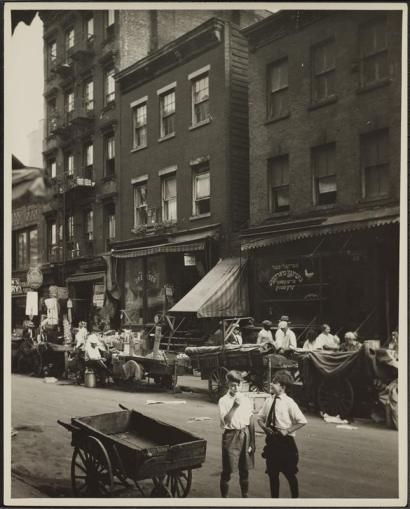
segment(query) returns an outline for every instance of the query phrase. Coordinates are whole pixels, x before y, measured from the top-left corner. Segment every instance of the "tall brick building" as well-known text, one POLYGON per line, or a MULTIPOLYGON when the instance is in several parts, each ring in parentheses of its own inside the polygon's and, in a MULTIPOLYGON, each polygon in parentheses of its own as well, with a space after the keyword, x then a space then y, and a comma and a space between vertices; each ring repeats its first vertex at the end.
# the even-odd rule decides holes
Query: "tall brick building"
POLYGON ((129 221, 122 203, 123 174, 120 159, 122 137, 128 141, 132 128, 130 123, 120 135, 121 110, 114 75, 160 48, 215 15, 244 27, 265 15, 249 11, 171 11, 111 10, 107 11, 69 10, 39 11, 44 24, 45 103, 46 131, 44 145, 44 157, 49 176, 55 181, 55 199, 44 210, 47 232, 42 249, 46 259, 43 267, 47 284, 67 285, 74 304, 74 321, 87 318, 92 303, 101 305, 105 291, 106 265, 101 255, 109 251, 111 241, 129 238, 129 221))
POLYGON ((357 330, 362 337, 384 339, 398 323, 398 272, 401 109, 401 13, 392 11, 365 12, 351 11, 282 11, 244 30, 249 42, 250 116, 250 225, 242 234, 242 253, 250 259, 253 271, 250 280, 254 315, 259 319, 270 318, 276 321, 282 314, 289 315, 295 327, 301 330, 325 321, 341 333, 346 330, 357 330))

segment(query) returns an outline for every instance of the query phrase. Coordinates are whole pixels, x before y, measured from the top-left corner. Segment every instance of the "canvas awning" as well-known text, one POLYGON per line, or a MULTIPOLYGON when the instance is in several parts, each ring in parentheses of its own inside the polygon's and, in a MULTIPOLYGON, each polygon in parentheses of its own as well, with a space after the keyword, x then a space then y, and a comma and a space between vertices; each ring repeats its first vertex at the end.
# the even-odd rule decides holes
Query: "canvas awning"
POLYGON ((297 240, 339 233, 368 229, 382 226, 399 222, 399 206, 395 207, 385 207, 378 209, 359 211, 351 213, 336 215, 328 217, 318 224, 302 227, 297 224, 287 223, 274 227, 271 232, 266 232, 263 236, 247 235, 243 236, 241 243, 241 250, 243 251, 275 245, 297 240))
POLYGON ((195 313, 199 317, 227 317, 248 316, 248 304, 247 281, 246 261, 238 257, 221 259, 180 301, 169 310, 170 313, 178 312, 189 313, 195 313))
POLYGON ((185 242, 172 242, 136 248, 119 250, 112 250, 111 256, 115 258, 132 258, 146 256, 163 253, 174 253, 200 251, 205 249, 205 240, 198 241, 189 243, 185 242))
POLYGON ((66 278, 67 283, 77 283, 88 282, 99 281, 104 280, 105 274, 104 272, 93 272, 91 273, 74 274, 66 278))

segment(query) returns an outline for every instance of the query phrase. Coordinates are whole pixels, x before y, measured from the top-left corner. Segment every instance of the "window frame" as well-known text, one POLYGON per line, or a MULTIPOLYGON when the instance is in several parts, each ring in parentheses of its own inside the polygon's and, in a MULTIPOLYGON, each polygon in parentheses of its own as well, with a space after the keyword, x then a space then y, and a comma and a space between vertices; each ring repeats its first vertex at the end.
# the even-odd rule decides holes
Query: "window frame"
POLYGON ((94 41, 95 35, 95 22, 94 15, 90 14, 92 15, 87 16, 85 20, 85 31, 84 29, 85 34, 85 38, 88 44, 94 41), (91 21, 92 23, 92 32, 89 31, 89 25, 91 21))
POLYGON ((110 9, 111 10, 106 10, 104 13, 104 32, 105 40, 109 40, 113 39, 115 34, 116 16, 116 10, 110 9), (112 21, 110 24, 110 17, 111 17, 110 13, 112 13, 112 21))
POLYGON ((46 163, 47 171, 49 175, 49 178, 54 179, 57 177, 57 160, 55 156, 51 157, 48 157, 46 163), (53 162, 54 164, 55 169, 55 173, 53 176, 53 162))
POLYGON ((64 173, 69 177, 73 177, 75 174, 75 157, 73 152, 72 151, 68 151, 64 153, 64 173))
POLYGON ((69 56, 75 45, 75 29, 74 25, 69 27, 68 26, 64 32, 64 48, 66 62, 69 56), (72 33, 72 37, 70 37, 71 32, 72 33), (72 41, 72 43, 69 42, 72 41))
POLYGON ((290 209, 290 180, 289 175, 290 171, 290 161, 289 154, 282 154, 277 156, 269 158, 267 161, 268 173, 268 207, 269 213, 273 214, 282 213, 289 213, 290 209), (280 162, 282 161, 286 161, 287 167, 287 183, 283 183, 277 187, 272 185, 273 164, 276 162, 280 162), (273 196, 273 192, 274 188, 276 191, 287 190, 288 206, 278 206, 277 196, 274 204, 273 196))
POLYGON ((311 103, 314 104, 325 102, 336 97, 337 97, 336 88, 336 45, 335 38, 331 37, 317 43, 311 47, 311 103), (315 64, 316 60, 315 55, 316 51, 325 50, 331 46, 333 53, 333 67, 328 67, 324 70, 316 71, 315 64), (318 98, 318 83, 322 78, 326 78, 326 88, 329 89, 328 80, 329 75, 333 77, 333 85, 334 89, 332 93, 327 93, 322 97, 318 98))
POLYGON ((47 135, 50 136, 53 134, 57 127, 58 122, 57 121, 58 112, 57 111, 57 100, 55 96, 48 99, 46 105, 47 103, 47 109, 46 107, 47 115, 47 135))
POLYGON ((114 104, 116 99, 115 80, 114 78, 115 70, 114 66, 104 69, 104 106, 107 107, 114 104), (110 87, 109 84, 112 83, 113 88, 111 92, 109 92, 110 87))
POLYGON ((160 124, 160 139, 170 137, 175 135, 176 131, 175 118, 176 120, 176 89, 177 88, 173 87, 159 94, 159 102, 160 124), (165 113, 164 103, 166 97, 171 96, 169 95, 173 94, 173 109, 170 113, 165 113), (166 132, 165 124, 171 117, 172 119, 173 128, 171 132, 166 132))
POLYGON ((358 30, 360 63, 360 87, 363 88, 371 87, 376 84, 382 83, 390 79, 389 62, 389 52, 387 22, 387 20, 385 16, 371 19, 360 25, 358 30), (372 51, 369 53, 365 53, 364 43, 363 39, 365 38, 365 31, 375 27, 378 25, 384 25, 384 30, 385 46, 372 51), (368 82, 365 77, 365 65, 370 61, 378 59, 382 55, 385 60, 386 75, 382 76, 376 76, 374 80, 368 82))
POLYGON ((144 148, 148 146, 148 101, 144 98, 144 99, 132 104, 132 149, 134 150, 144 148), (145 110, 145 123, 138 126, 137 117, 138 119, 138 111, 144 108, 145 110), (138 137, 143 138, 140 134, 144 132, 145 142, 138 144, 137 141, 138 137))
POLYGON ((390 197, 391 187, 389 176, 390 172, 390 161, 391 157, 390 148, 390 134, 388 128, 382 128, 360 135, 360 159, 362 188, 362 199, 368 201, 375 201, 384 199, 390 197), (373 137, 374 141, 374 147, 378 150, 382 146, 380 139, 384 134, 387 138, 384 140, 386 151, 386 160, 377 161, 377 164, 366 165, 364 153, 365 151, 364 145, 373 137), (386 187, 385 191, 379 194, 371 195, 368 192, 368 179, 367 174, 370 170, 374 170, 376 169, 384 171, 386 187))
POLYGON ((199 163, 191 165, 192 171, 192 216, 195 217, 208 216, 211 212, 211 180, 209 160, 205 162, 199 163), (198 177, 202 177, 204 176, 208 176, 209 184, 209 195, 198 199, 197 194, 196 184, 198 177), (199 212, 198 202, 202 201, 208 201, 209 203, 208 208, 210 209, 206 212, 199 212))
POLYGON ((93 180, 94 160, 94 145, 93 141, 89 140, 89 141, 85 142, 83 146, 83 177, 86 178, 93 180), (89 161, 89 157, 91 151, 91 164, 89 161), (91 146, 91 150, 90 152, 90 148, 91 146))
POLYGON ((84 216, 84 234, 85 240, 90 242, 94 240, 94 214, 92 209, 89 209, 85 211, 84 216))
POLYGON ((138 182, 133 182, 133 197, 134 225, 134 229, 140 228, 148 225, 148 181, 149 180, 145 179, 138 182), (141 203, 137 205, 137 197, 139 198, 138 190, 143 189, 141 188, 145 188, 145 202, 142 201, 141 203), (145 215, 146 221, 140 221, 136 219, 141 218, 140 212, 145 209, 145 215))
POLYGON ((266 116, 268 121, 272 121, 281 119, 286 118, 290 115, 289 92, 289 60, 288 56, 285 56, 272 62, 267 65, 267 103, 266 116), (272 92, 272 72, 274 68, 279 68, 282 64, 286 64, 287 76, 286 85, 279 88, 272 92), (280 113, 276 115, 272 115, 272 110, 273 102, 272 98, 275 96, 286 95, 286 111, 280 113))
POLYGON ((311 148, 311 164, 312 174, 313 196, 313 203, 317 206, 332 206, 337 204, 337 184, 336 143, 334 142, 318 145, 311 148), (335 181, 335 191, 331 192, 335 195, 333 201, 326 201, 324 195, 327 193, 320 193, 320 182, 333 177, 335 181), (328 170, 328 158, 329 154, 332 154, 333 160, 333 173, 326 172, 326 175, 318 175, 319 171, 318 158, 324 155, 326 151, 327 163, 326 165, 328 170), (322 195, 322 200, 320 199, 322 195))
POLYGON ((56 39, 52 39, 48 41, 47 42, 47 72, 49 76, 55 67, 57 63, 57 41, 56 39), (53 53, 51 49, 54 45, 55 47, 55 53, 53 57, 53 53))
POLYGON ((104 137, 104 173, 105 177, 114 177, 116 173, 115 170, 116 148, 115 135, 114 131, 111 133, 107 133, 104 137), (112 146, 113 157, 109 157, 111 151, 109 146, 112 146))
POLYGON ((190 75, 191 87, 191 127, 193 127, 209 122, 211 118, 210 109, 210 68, 205 68, 206 70, 198 74, 193 72, 194 75, 190 75), (195 84, 207 78, 207 85, 208 95, 203 99, 199 101, 195 102, 195 84), (207 105, 206 109, 207 109, 205 118, 197 120, 196 111, 195 107, 199 105, 204 105, 205 104, 207 105))
POLYGON ((72 119, 74 115, 75 107, 75 96, 74 91, 75 90, 71 89, 65 92, 64 97, 64 103, 65 121, 69 123, 72 119), (71 98, 72 100, 69 99, 71 98))
POLYGON ((161 175, 161 218, 164 223, 176 223, 178 220, 177 197, 177 178, 176 171, 172 171, 172 172, 161 175), (175 196, 170 197, 166 198, 165 194, 166 188, 166 184, 170 179, 175 179, 175 196), (175 218, 169 218, 169 203, 175 201, 175 218))
POLYGON ((39 232, 39 228, 35 226, 25 228, 13 231, 14 237, 15 258, 14 262, 16 270, 25 270, 31 267, 35 267, 39 264, 40 258, 39 232), (34 255, 32 257, 32 249, 33 241, 30 235, 34 232, 36 232, 36 243, 34 255), (23 260, 20 256, 20 249, 19 240, 23 235, 25 239, 23 245, 23 260))
POLYGON ((84 81, 83 88, 83 102, 86 112, 90 112, 94 111, 94 81, 92 77, 90 77, 84 81), (89 92, 91 89, 91 98, 89 98, 89 92))

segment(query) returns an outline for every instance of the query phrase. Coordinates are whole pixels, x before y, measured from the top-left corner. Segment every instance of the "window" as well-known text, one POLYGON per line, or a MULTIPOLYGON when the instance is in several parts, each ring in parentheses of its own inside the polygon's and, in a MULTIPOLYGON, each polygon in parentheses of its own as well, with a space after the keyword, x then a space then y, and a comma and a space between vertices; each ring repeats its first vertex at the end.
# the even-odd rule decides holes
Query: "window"
POLYGON ((94 20, 93 15, 86 20, 86 33, 87 41, 90 42, 94 39, 94 20))
POLYGON ((209 74, 204 74, 192 80, 192 124, 194 125, 208 120, 210 115, 209 110, 209 74))
POLYGON ((361 27, 359 36, 360 42, 361 70, 361 84, 364 86, 380 81, 388 77, 388 59, 387 44, 386 23, 386 19, 380 19, 361 27))
POLYGON ((113 10, 107 10, 105 14, 105 34, 107 39, 110 39, 114 37, 115 19, 115 11, 113 10))
POLYGON ((58 235, 57 224, 55 220, 47 221, 47 257, 48 261, 53 261, 57 259, 58 255, 58 235))
POLYGON ((15 257, 16 255, 15 263, 16 269, 24 269, 30 266, 37 266, 38 262, 38 232, 37 228, 33 228, 22 231, 14 232, 15 250, 15 257))
POLYGON ((87 178, 93 180, 93 160, 94 156, 93 143, 90 142, 85 145, 84 150, 84 178, 87 178))
POLYGON ((52 135, 55 131, 57 128, 57 115, 56 102, 56 98, 53 98, 47 101, 47 125, 48 133, 47 131, 48 136, 52 135))
POLYGON ((73 176, 75 168, 74 167, 74 155, 71 153, 66 153, 65 156, 65 171, 68 176, 73 176))
POLYGON ((367 134, 361 137, 361 153, 362 175, 364 180, 363 191, 363 197, 373 199, 387 196, 389 192, 389 147, 388 130, 386 129, 367 134))
POLYGON ((105 176, 115 176, 115 139, 113 134, 106 136, 104 141, 105 143, 105 176))
POLYGON ((133 148, 139 148, 147 146, 147 104, 143 103, 133 108, 133 148))
POLYGON ((47 52, 47 64, 48 72, 51 72, 54 68, 56 63, 57 55, 57 45, 56 41, 52 41, 48 43, 47 52))
POLYGON ((269 87, 268 100, 268 119, 274 119, 281 118, 287 116, 289 112, 288 75, 288 60, 284 59, 271 65, 268 72, 268 83, 269 87))
POLYGON ((169 92, 160 96, 160 137, 162 138, 171 135, 175 133, 175 89, 169 92))
POLYGON ((147 196, 147 181, 142 183, 134 184, 134 228, 142 225, 147 225, 148 221, 147 196))
POLYGON ((312 102, 319 102, 335 95, 335 44, 334 40, 329 40, 312 48, 312 102))
POLYGON ((85 236, 86 240, 91 241, 93 240, 93 212, 92 210, 88 210, 85 214, 84 222, 85 226, 85 236))
POLYGON ((174 222, 177 220, 177 193, 176 174, 173 174, 162 177, 162 217, 163 221, 174 222))
POLYGON ((92 79, 89 80, 84 83, 84 104, 86 111, 92 111, 94 108, 94 83, 92 79))
POLYGON ((65 93, 65 105, 66 121, 68 122, 72 120, 74 112, 74 93, 72 90, 65 93))
POLYGON ((337 195, 336 173, 335 154, 335 144, 333 143, 316 147, 312 149, 312 165, 314 184, 314 200, 317 205, 324 205, 336 203, 337 195))
POLYGON ((193 166, 193 215, 197 216, 210 213, 210 178, 209 165, 208 163, 209 162, 193 166))
POLYGON ((115 100, 115 84, 114 75, 115 71, 113 67, 105 72, 104 85, 105 90, 104 93, 104 104, 107 105, 111 103, 115 100))
POLYGON ((56 178, 57 172, 57 167, 56 160, 55 158, 51 158, 47 160, 47 172, 50 178, 56 178))
POLYGON ((115 209, 115 203, 111 203, 107 205, 106 206, 104 210, 105 214, 104 213, 105 219, 105 238, 109 241, 115 239, 116 233, 115 209))
POLYGON ((66 239, 68 242, 72 242, 74 239, 74 217, 73 215, 69 215, 68 217, 67 215, 66 232, 66 239))
POLYGON ((65 33, 65 57, 67 58, 69 55, 70 50, 74 47, 75 37, 74 29, 72 26, 71 28, 67 29, 65 33))
POLYGON ((268 176, 270 193, 269 196, 269 207, 271 212, 277 212, 288 211, 290 207, 289 198, 289 160, 287 155, 274 158, 268 161, 268 170, 269 174, 268 176))

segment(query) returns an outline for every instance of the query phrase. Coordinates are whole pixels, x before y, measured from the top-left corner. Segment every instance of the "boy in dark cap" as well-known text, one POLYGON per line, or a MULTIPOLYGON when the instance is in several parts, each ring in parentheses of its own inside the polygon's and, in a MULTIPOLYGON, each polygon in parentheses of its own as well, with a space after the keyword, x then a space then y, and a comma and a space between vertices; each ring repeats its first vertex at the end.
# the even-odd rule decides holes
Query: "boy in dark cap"
POLYGON ((248 471, 254 467, 255 433, 253 419, 252 406, 250 400, 245 396, 239 392, 241 382, 243 381, 242 376, 238 371, 230 371, 226 376, 228 383, 228 391, 226 395, 220 398, 218 403, 221 422, 221 426, 224 430, 222 438, 222 471, 220 481, 221 496, 225 498, 228 496, 230 476, 239 469, 240 486, 242 497, 248 498, 248 471))
POLYGON ((295 441, 295 431, 305 425, 307 421, 295 401, 286 394, 287 387, 292 384, 292 377, 288 372, 277 373, 270 385, 272 397, 266 400, 258 415, 258 423, 266 434, 266 444, 262 455, 266 460, 267 471, 270 481, 271 497, 279 498, 279 473, 283 473, 289 484, 292 498, 298 498, 299 494, 297 477, 299 453, 295 441))

